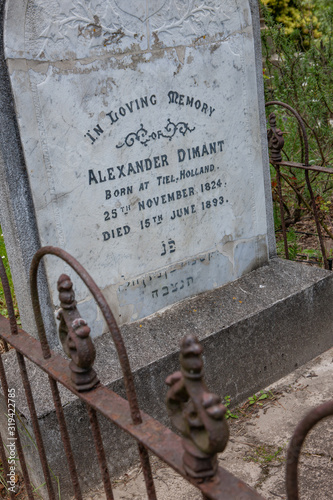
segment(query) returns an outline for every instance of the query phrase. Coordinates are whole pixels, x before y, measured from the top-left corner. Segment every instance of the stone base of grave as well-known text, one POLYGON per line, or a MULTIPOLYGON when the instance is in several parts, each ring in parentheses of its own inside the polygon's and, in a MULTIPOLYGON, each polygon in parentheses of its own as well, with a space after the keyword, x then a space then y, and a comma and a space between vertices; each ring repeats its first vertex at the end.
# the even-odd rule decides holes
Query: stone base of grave
MULTIPOLYGON (((256 270, 234 282, 208 293, 202 294, 139 322, 123 326, 122 330, 134 374, 141 409, 169 426, 165 403, 166 387, 164 383, 166 376, 178 369, 178 348, 181 337, 192 332, 201 340, 204 350, 206 382, 210 390, 222 396, 230 395, 233 404, 239 402, 255 392, 287 374, 332 346, 333 342, 332 334, 333 312, 331 305, 333 293, 333 274, 327 271, 273 258, 269 265, 256 270)), ((61 443, 50 393, 46 391, 47 379, 36 367, 28 366, 34 392, 38 414, 52 473, 59 478, 62 499, 70 498, 72 494, 65 457, 61 443)), ((87 491, 100 483, 100 476, 85 409, 70 392, 62 390, 62 399, 83 491, 87 491)), ((137 460, 136 445, 132 440, 103 418, 99 418, 109 460, 110 470, 113 477, 121 474, 137 460)), ((18 383, 15 353, 11 352, 4 356, 9 385, 17 389, 17 408, 25 425, 22 434, 31 476, 36 487, 44 482, 32 436, 24 395, 18 383)), ((95 341, 97 351, 96 370, 102 382, 120 394, 125 395, 120 370, 110 335, 106 334, 95 341)), ((6 421, 2 417, 0 430, 6 442, 6 421)), ((5 414, 4 402, 1 397, 1 416, 5 414)))

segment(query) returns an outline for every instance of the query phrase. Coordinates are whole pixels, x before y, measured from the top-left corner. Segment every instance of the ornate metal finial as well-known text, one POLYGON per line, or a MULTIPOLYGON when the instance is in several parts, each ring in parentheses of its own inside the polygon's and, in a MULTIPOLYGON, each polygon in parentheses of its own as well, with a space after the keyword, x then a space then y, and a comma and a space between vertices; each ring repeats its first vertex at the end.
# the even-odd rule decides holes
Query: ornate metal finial
POLYGON ((273 112, 269 116, 269 123, 271 128, 267 131, 268 143, 269 150, 271 154, 270 160, 274 163, 281 162, 282 158, 281 152, 283 148, 284 144, 284 140, 282 131, 276 128, 276 116, 273 112))
POLYGON ((204 480, 215 475, 217 468, 217 454, 225 449, 229 436, 229 431, 225 418, 226 408, 221 404, 221 400, 217 395, 209 393, 203 379, 203 364, 201 356, 202 348, 195 336, 189 335, 182 340, 180 357, 181 371, 173 373, 166 380, 166 384, 170 386, 167 395, 167 408, 173 424, 183 434, 184 454, 183 459, 185 471, 192 477, 204 480))
POLYGON ((95 386, 99 381, 95 371, 92 367, 95 359, 96 353, 93 343, 90 337, 90 329, 85 320, 81 318, 76 306, 75 295, 73 289, 73 285, 70 279, 67 275, 63 274, 59 278, 57 286, 59 292, 59 296, 61 308, 56 319, 60 319, 59 330, 59 336, 65 352, 71 359, 69 366, 71 371, 71 379, 76 390, 80 392, 88 390, 95 386))

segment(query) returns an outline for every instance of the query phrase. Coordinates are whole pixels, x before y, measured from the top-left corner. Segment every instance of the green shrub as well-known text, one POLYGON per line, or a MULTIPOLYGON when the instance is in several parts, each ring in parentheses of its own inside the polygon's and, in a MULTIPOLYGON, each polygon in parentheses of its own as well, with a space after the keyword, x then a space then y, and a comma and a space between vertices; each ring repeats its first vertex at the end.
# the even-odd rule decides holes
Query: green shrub
POLYGON ((285 33, 289 35, 297 33, 297 38, 302 38, 305 47, 310 44, 309 38, 320 38, 322 34, 320 31, 320 24, 317 16, 316 15, 316 4, 314 0, 262 0, 263 5, 267 7, 275 22, 282 24, 285 29, 285 33))
MULTIPOLYGON (((325 167, 333 167, 333 48, 332 44, 333 30, 333 2, 329 0, 262 0, 262 11, 265 21, 265 28, 262 32, 265 96, 266 102, 273 100, 282 101, 292 106, 302 117, 306 126, 309 142, 309 163, 325 167)), ((302 215, 311 212, 311 201, 304 177, 304 171, 293 168, 281 168, 283 187, 283 198, 285 217, 288 226, 299 220, 302 215)), ((284 132, 285 144, 283 151, 283 159, 296 162, 304 162, 304 143, 301 137, 298 123, 292 114, 280 107, 270 107, 267 112, 275 111, 278 127, 284 132)), ((333 186, 333 176, 310 171, 310 179, 324 229, 328 235, 332 235, 333 224, 330 215, 330 202, 333 186)), ((281 225, 278 206, 278 198, 274 169, 272 169, 272 186, 275 203, 275 215, 276 229, 281 225)), ((297 241, 291 242, 292 250, 297 253, 297 241)))

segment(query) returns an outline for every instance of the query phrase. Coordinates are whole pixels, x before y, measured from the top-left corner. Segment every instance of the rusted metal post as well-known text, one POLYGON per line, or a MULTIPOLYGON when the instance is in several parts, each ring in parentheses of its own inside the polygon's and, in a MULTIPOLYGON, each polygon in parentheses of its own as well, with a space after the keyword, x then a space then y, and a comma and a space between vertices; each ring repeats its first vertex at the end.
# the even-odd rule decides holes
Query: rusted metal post
POLYGON ((39 455, 49 497, 50 500, 56 500, 55 494, 53 488, 48 464, 44 445, 41 433, 34 401, 30 384, 26 368, 25 360, 23 355, 17 351, 16 352, 17 358, 21 376, 25 392, 29 410, 32 422, 32 425, 39 455))
POLYGON ((315 219, 317 231, 320 243, 321 250, 323 258, 324 268, 328 270, 329 270, 329 265, 327 259, 325 246, 323 240, 319 218, 318 210, 315 198, 309 177, 309 171, 305 170, 305 177, 307 185, 310 195, 312 203, 313 211, 315 219))
MULTIPOLYGON (((10 324, 11 334, 16 336, 18 333, 18 329, 14 311, 13 302, 11 295, 9 283, 3 262, 0 259, 0 277, 4 292, 10 324)), ((25 487, 29 500, 33 500, 34 498, 27 467, 24 455, 20 437, 17 427, 17 423, 16 421, 14 436, 16 443, 16 447, 21 467, 25 487)), ((0 379, 5 399, 8 398, 8 386, 5 370, 1 355, 0 356, 0 379)), ((1 439, 1 457, 6 477, 9 477, 9 472, 7 460, 5 456, 5 451, 3 446, 2 437, 1 439)), ((7 342, 3 340, 6 352, 8 352, 8 346, 7 342)), ((10 492, 10 497, 15 499, 16 495, 12 492, 10 492)), ((7 415, 8 413, 8 399, 7 400, 7 415)))
MULTIPOLYGON (((0 265, 0 277, 4 292, 7 309, 12 333, 17 335, 18 330, 15 315, 12 297, 11 296, 10 286, 4 265, 1 258, 0 265)), ((4 346, 6 351, 8 351, 8 345, 4 340, 4 346)))
POLYGON ((280 213, 282 230, 283 234, 285 253, 286 259, 289 259, 289 253, 287 237, 286 228, 284 217, 284 211, 282 193, 280 166, 275 164, 282 161, 282 157, 281 152, 284 145, 284 141, 283 134, 280 129, 277 128, 276 121, 276 115, 272 112, 269 116, 270 128, 267 133, 270 156, 276 170, 277 176, 277 180, 279 200, 280 213))
POLYGON ((281 152, 283 148, 284 144, 284 140, 282 131, 277 128, 276 117, 275 113, 271 113, 269 116, 269 120, 270 128, 267 133, 269 152, 270 150, 270 158, 273 163, 280 162, 282 161, 282 157, 281 152))
POLYGON ((80 486, 73 454, 67 427, 57 383, 53 378, 49 376, 49 381, 52 393, 53 400, 59 425, 62 440, 66 456, 75 497, 75 500, 81 500, 83 499, 80 486))
POLYGON ((286 259, 290 260, 289 259, 289 252, 287 236, 286 226, 284 218, 284 211, 282 193, 281 176, 280 171, 280 167, 276 164, 275 167, 277 175, 277 183, 278 187, 279 201, 280 213, 282 230, 283 236, 285 253, 286 259))
POLYGON ((167 408, 173 424, 183 435, 184 456, 183 461, 185 470, 189 476, 201 480, 206 480, 213 477, 217 470, 217 454, 225 449, 229 436, 229 432, 225 417, 226 410, 218 396, 208 391, 203 379, 203 364, 201 356, 202 348, 195 336, 189 335, 182 340, 180 358, 181 372, 176 372, 167 378, 166 382, 170 387, 167 396, 167 408))
MULTIPOLYGON (((3 391, 7 409, 7 415, 8 413, 8 386, 4 367, 1 354, 0 357, 0 379, 3 391)), ((0 454, 5 475, 6 483, 9 476, 9 469, 2 438, 1 436, 0 443, 0 454)), ((12 490, 10 493, 10 497, 12 500, 15 499, 16 495, 12 490)), ((27 493, 30 486, 31 490, 29 476, 27 476, 29 483, 27 490, 27 493)), ((33 499, 33 496, 29 496, 29 499, 33 499)), ((17 439, 18 432, 14 437, 17 439)), ((15 424, 15 430, 18 428, 15 424)), ((20 447, 20 451, 22 451, 22 447, 20 447)), ((24 464, 25 466, 25 461, 24 464)))
MULTIPOLYGON (((319 220, 319 214, 311 184, 309 177, 309 171, 305 168, 305 178, 306 182, 309 192, 312 204, 312 208, 314 216, 323 259, 325 269, 329 269, 321 228, 319 220)), ((277 105, 289 110, 296 118, 302 131, 304 142, 304 151, 305 163, 304 168, 309 166, 309 150, 308 139, 306 129, 303 121, 301 117, 297 111, 289 105, 285 103, 278 101, 270 101, 265 104, 266 107, 272 105, 277 105)), ((272 156, 271 162, 274 166, 282 160, 276 161, 272 156)))
MULTIPOLYGON (((10 475, 9 468, 6 455, 2 437, 0 433, 0 456, 2 464, 4 474, 3 475, 7 484, 7 479, 10 475)), ((15 500, 16 496, 16 492, 10 491, 9 496, 11 500, 15 500)), ((28 497, 32 499, 34 498, 32 497, 28 497)))
POLYGON ((69 276, 62 274, 58 281, 58 289, 61 308, 58 314, 58 319, 60 320, 59 331, 59 335, 65 352, 71 360, 69 367, 71 371, 71 376, 75 389, 79 391, 84 391, 89 390, 98 384, 99 380, 93 367, 96 354, 95 348, 90 336, 90 329, 85 320, 81 318, 76 306, 75 296, 72 283, 69 276))
POLYGON ((96 413, 96 411, 87 404, 87 409, 95 446, 103 482, 105 494, 107 500, 114 500, 111 483, 109 475, 105 453, 102 439, 99 425, 96 413))

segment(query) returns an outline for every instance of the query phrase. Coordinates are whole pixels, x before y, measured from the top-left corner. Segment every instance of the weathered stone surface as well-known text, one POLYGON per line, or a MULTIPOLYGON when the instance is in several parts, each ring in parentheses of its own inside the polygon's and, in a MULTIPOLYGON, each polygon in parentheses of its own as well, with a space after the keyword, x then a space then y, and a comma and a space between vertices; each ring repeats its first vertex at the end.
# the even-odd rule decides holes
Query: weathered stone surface
MULTIPOLYGON (((77 258, 88 270, 111 302, 118 321, 123 324, 144 317, 187 297, 218 287, 268 262, 268 237, 273 227, 264 198, 269 186, 265 134, 262 111, 257 23, 248 0, 206 1, 152 0, 148 2, 116 1, 29 1, 7 0, 5 23, 5 52, 41 244, 62 247, 77 258)), ((77 294, 95 336, 103 331, 103 321, 82 284, 76 286, 77 294)), ((55 287, 58 276, 67 269, 62 262, 47 257, 46 270, 54 305, 58 304, 55 287)))
MULTIPOLYGON (((204 349, 205 377, 209 390, 223 396, 230 395, 234 405, 295 369, 332 346, 332 317, 331 298, 333 291, 333 276, 331 272, 306 267, 300 264, 273 259, 270 264, 218 289, 184 301, 163 312, 141 321, 122 326, 121 331, 127 347, 141 409, 166 425, 170 425, 165 406, 166 385, 164 381, 167 375, 179 369, 179 343, 184 334, 193 333, 198 336, 204 349)), ((33 366, 29 367, 29 375, 34 393, 36 405, 52 470, 61 478, 62 498, 68 498, 71 494, 70 480, 64 464, 64 454, 46 376, 33 366)), ((65 389, 60 391, 82 485, 85 492, 101 479, 92 449, 93 445, 85 409, 74 395, 65 389)), ((105 447, 107 451, 110 469, 113 477, 121 474, 137 460, 136 446, 133 440, 103 418, 101 422, 105 447)), ((106 334, 96 339, 97 356, 94 367, 102 382, 121 395, 125 396, 121 371, 110 334, 106 334)), ((16 389, 17 408, 29 431, 31 427, 23 390, 17 377, 17 370, 14 351, 4 357, 9 386, 16 389)), ((40 485, 43 481, 35 449, 24 433, 35 484, 40 485)), ((7 420, 1 420, 2 431, 5 436, 7 420)), ((279 435, 282 442, 286 442, 287 436, 285 431, 279 435)), ((290 402, 297 409, 297 393, 290 402)), ((314 452, 327 451, 320 443, 314 452)), ((286 419, 286 428, 291 426, 286 419)), ((255 472, 254 484, 258 476, 255 472)))

